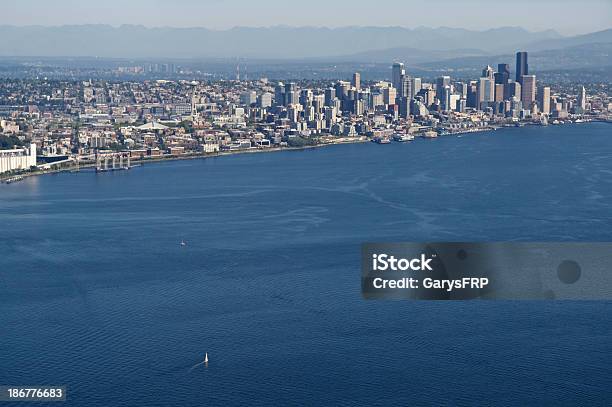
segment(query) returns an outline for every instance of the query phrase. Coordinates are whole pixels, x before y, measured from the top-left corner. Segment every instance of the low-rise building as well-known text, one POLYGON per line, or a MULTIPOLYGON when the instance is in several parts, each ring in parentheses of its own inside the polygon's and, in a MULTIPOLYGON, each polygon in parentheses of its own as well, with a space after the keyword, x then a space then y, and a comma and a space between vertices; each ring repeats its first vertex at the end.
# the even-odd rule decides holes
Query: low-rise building
POLYGON ((27 170, 36 165, 36 144, 29 144, 31 146, 17 149, 0 150, 0 173, 21 170, 27 170))

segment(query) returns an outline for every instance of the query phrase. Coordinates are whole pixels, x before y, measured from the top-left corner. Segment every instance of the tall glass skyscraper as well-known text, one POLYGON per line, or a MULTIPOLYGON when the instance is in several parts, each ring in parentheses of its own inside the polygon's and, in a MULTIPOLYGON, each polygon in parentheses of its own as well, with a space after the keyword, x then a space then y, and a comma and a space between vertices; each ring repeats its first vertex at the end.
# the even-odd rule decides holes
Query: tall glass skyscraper
POLYGON ((450 86, 450 80, 451 82, 450 76, 442 76, 437 78, 436 83, 436 92, 440 95, 443 91, 444 87, 449 86, 450 86))
POLYGON ((495 83, 497 84, 501 84, 505 85, 509 82, 510 74, 510 66, 507 64, 498 64, 498 72, 495 73, 495 83))
POLYGON ((522 80, 521 95, 521 100, 524 109, 530 109, 532 104, 536 99, 536 75, 523 75, 521 79, 522 80))
POLYGON ((528 56, 527 52, 516 52, 516 82, 522 83, 522 77, 529 74, 528 65, 528 56))
POLYGON ((405 64, 397 62, 393 64, 392 69, 392 86, 397 89, 399 89, 401 85, 401 77, 405 75, 406 74, 405 70, 404 65, 405 64))

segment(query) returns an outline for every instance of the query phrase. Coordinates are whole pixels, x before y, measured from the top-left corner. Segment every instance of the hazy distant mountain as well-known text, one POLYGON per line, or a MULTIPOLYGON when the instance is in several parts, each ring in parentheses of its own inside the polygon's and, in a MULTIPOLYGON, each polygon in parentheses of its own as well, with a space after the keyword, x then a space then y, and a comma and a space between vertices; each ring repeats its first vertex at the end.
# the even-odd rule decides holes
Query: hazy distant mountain
POLYGON ((525 45, 526 50, 530 51, 547 50, 556 49, 595 43, 608 43, 612 42, 612 29, 605 30, 596 32, 562 39, 550 39, 538 41, 530 44, 525 45))
MULTIPOLYGON (((612 70, 612 42, 606 43, 595 43, 576 45, 558 49, 529 52, 529 65, 530 73, 557 70, 567 70, 601 68, 612 70)), ((508 63, 514 69, 515 57, 514 53, 498 55, 467 57, 455 58, 418 64, 419 68, 427 70, 437 70, 449 72, 480 72, 487 64, 495 67, 499 63, 508 63)))
POLYGON ((346 61, 363 62, 367 61, 372 62, 388 63, 394 61, 400 61, 410 65, 420 64, 420 63, 454 58, 476 56, 481 56, 490 55, 487 52, 476 49, 467 49, 433 50, 419 49, 408 47, 397 47, 388 49, 367 51, 344 56, 334 57, 334 61, 342 62, 346 61))
POLYGON ((87 56, 133 58, 196 58, 213 57, 284 58, 288 59, 345 55, 392 48, 410 48, 432 52, 453 49, 473 49, 488 52, 510 51, 525 44, 562 38, 555 31, 530 32, 518 27, 505 27, 481 31, 442 27, 438 28, 421 27, 414 29, 399 27, 351 27, 335 28, 278 26, 263 28, 238 27, 227 30, 211 30, 204 28, 147 28, 143 26, 129 25, 114 27, 107 25, 78 25, 47 27, 43 26, 14 26, 2 25, 0 29, 0 56, 87 56))

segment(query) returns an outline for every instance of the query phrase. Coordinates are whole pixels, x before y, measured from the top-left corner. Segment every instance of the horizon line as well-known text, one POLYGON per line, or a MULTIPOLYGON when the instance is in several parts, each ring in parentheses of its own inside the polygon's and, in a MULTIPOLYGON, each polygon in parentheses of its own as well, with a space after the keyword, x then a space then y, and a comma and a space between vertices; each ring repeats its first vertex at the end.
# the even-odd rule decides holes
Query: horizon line
POLYGON ((340 25, 336 26, 322 25, 289 25, 285 24, 265 25, 237 25, 220 28, 201 26, 150 25, 131 23, 118 24, 106 23, 84 23, 82 24, 17 24, 0 24, 0 27, 28 28, 35 27, 51 28, 74 27, 111 27, 116 29, 123 27, 135 27, 149 29, 203 29, 211 31, 230 31, 236 29, 269 29, 278 28, 301 29, 309 28, 312 29, 320 29, 337 30, 354 28, 401 29, 414 31, 417 30, 436 30, 443 29, 462 30, 476 32, 483 32, 504 29, 520 29, 530 33, 539 33, 551 31, 561 36, 573 36, 610 30, 612 26, 608 28, 592 31, 585 31, 585 33, 569 35, 562 34, 555 28, 551 27, 539 29, 529 29, 519 25, 503 25, 477 29, 458 26, 451 26, 445 25, 435 26, 417 25, 419 26, 389 25, 340 25))

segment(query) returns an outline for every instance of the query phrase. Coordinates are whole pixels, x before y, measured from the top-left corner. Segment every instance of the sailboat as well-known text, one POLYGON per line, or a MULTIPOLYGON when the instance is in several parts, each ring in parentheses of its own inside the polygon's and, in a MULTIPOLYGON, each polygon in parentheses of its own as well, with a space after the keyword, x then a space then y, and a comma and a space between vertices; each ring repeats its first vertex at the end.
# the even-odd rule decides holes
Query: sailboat
POLYGON ((208 354, 206 351, 205 356, 203 361, 198 363, 191 367, 190 372, 196 368, 201 366, 208 367, 208 354))

